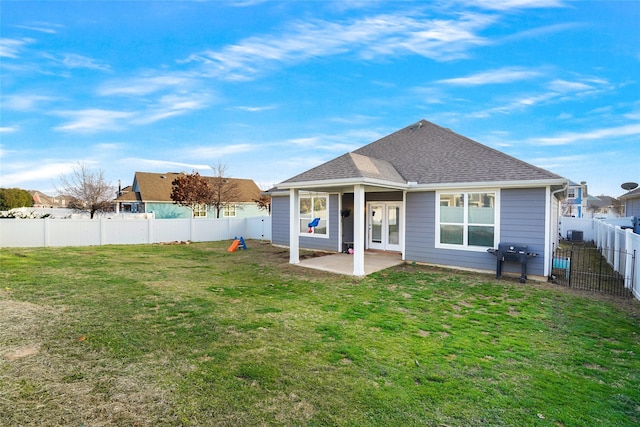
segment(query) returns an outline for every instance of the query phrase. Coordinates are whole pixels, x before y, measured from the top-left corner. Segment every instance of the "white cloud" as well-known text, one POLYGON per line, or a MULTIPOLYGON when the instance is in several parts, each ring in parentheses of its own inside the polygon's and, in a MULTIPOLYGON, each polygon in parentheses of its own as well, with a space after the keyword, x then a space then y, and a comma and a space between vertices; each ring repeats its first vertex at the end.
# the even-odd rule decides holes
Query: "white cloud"
POLYGON ((116 152, 126 149, 126 144, 122 143, 101 143, 93 145, 95 146, 92 147, 99 152, 107 153, 116 152))
POLYGON ((37 163, 21 164, 15 168, 13 172, 0 174, 0 186, 5 187, 23 187, 28 183, 49 180, 53 180, 65 174, 71 173, 76 166, 77 168, 77 163, 63 162, 41 163, 37 163))
POLYGON ((110 71, 111 67, 107 64, 101 63, 96 59, 77 54, 69 53, 51 54, 45 53, 41 56, 52 62, 49 65, 70 69, 91 69, 101 71, 110 71))
POLYGON ((229 2, 229 5, 233 7, 250 7, 265 3, 270 0, 234 0, 229 2))
MULTIPOLYGON (((517 97, 503 105, 489 108, 471 113, 470 117, 483 118, 489 117, 494 114, 509 114, 514 111, 518 111, 544 104, 573 101, 577 98, 592 96, 605 90, 607 88, 595 86, 596 80, 590 79, 595 85, 590 85, 577 81, 569 81, 561 79, 556 79, 544 85, 545 91, 535 94, 524 94, 517 97)), ((600 79, 596 82, 603 85, 610 84, 605 80, 600 79)))
POLYGON ((376 117, 358 114, 356 115, 341 117, 334 117, 330 119, 332 122, 355 126, 358 125, 360 126, 370 122, 376 119, 376 117))
POLYGON ((476 33, 491 24, 496 18, 475 14, 458 14, 455 19, 429 19, 416 12, 415 16, 385 14, 344 23, 330 22, 319 20, 291 25, 292 29, 276 36, 267 35, 252 37, 218 51, 209 50, 190 55, 183 63, 195 62, 202 64, 204 75, 232 80, 248 80, 254 78, 261 71, 283 63, 300 63, 313 58, 346 54, 368 60, 391 56, 395 57, 412 54, 416 54, 439 61, 447 61, 464 57, 469 49, 487 42, 476 33))
POLYGON ((181 171, 190 172, 194 170, 210 169, 210 166, 205 164, 197 164, 164 160, 137 158, 127 158, 120 160, 120 162, 132 165, 132 169, 136 171, 157 171, 159 170, 164 172, 175 171, 181 171))
POLYGON ((98 89, 98 94, 105 96, 115 95, 130 96, 142 96, 157 92, 164 91, 170 89, 191 87, 196 82, 192 79, 187 77, 176 75, 160 75, 156 76, 146 76, 136 77, 129 79, 120 79, 110 81, 98 89))
POLYGON ((0 133, 11 133, 15 132, 19 130, 19 128, 15 126, 4 126, 0 127, 0 133))
POLYGON ((635 111, 633 112, 627 113, 622 116, 625 118, 631 120, 640 120, 640 111, 635 111))
POLYGON ((0 38, 0 57, 11 58, 17 58, 21 52, 24 45, 34 42, 34 40, 29 38, 17 39, 4 38, 0 38))
POLYGON ((45 22, 36 22, 26 25, 14 25, 14 27, 47 34, 56 34, 58 29, 65 27, 60 24, 56 24, 45 22))
POLYGON ((596 140, 624 137, 636 135, 640 135, 640 122, 611 128, 598 129, 582 132, 574 132, 564 133, 554 137, 531 138, 526 141, 528 144, 542 146, 551 146, 568 145, 581 142, 596 140))
POLYGON ((564 7, 563 1, 559 0, 474 0, 470 1, 463 1, 466 5, 478 7, 485 9, 505 11, 513 9, 545 8, 556 7, 564 7))
POLYGON ((276 106, 272 105, 268 106, 263 106, 259 107, 255 106, 241 106, 233 107, 230 109, 236 110, 250 112, 260 112, 265 111, 272 110, 276 108, 276 106))
POLYGON ((172 94, 163 96, 152 106, 135 118, 132 122, 136 124, 148 124, 171 117, 188 113, 190 111, 205 108, 208 104, 209 97, 205 94, 183 95, 172 94))
POLYGON ((558 79, 553 81, 548 84, 549 89, 555 91, 564 93, 569 92, 589 91, 594 89, 593 87, 584 83, 578 82, 572 82, 564 80, 558 79))
POLYGON ((437 83, 442 83, 450 85, 465 86, 476 86, 490 84, 498 84, 511 83, 516 81, 527 80, 541 76, 543 72, 517 67, 505 67, 499 69, 491 70, 464 77, 446 79, 437 81, 437 83))
POLYGON ((542 157, 531 159, 528 162, 537 166, 548 170, 552 170, 562 168, 568 165, 580 165, 584 166, 586 162, 590 159, 588 155, 581 155, 559 156, 552 155, 548 157, 542 157))
POLYGON ((99 70, 106 71, 110 70, 110 66, 106 64, 102 64, 98 62, 93 58, 88 57, 76 54, 67 53, 62 55, 60 62, 65 66, 69 68, 83 68, 99 70))
POLYGON ((536 105, 551 101, 558 96, 556 92, 548 92, 535 95, 522 96, 513 100, 507 104, 473 112, 468 115, 475 118, 486 118, 496 114, 509 114, 514 111, 517 111, 536 106, 536 105))
POLYGON ((213 160, 224 156, 247 152, 254 151, 256 146, 249 144, 231 144, 233 145, 219 146, 196 147, 188 151, 188 155, 197 158, 213 160))
POLYGON ((37 108, 37 104, 53 100, 53 98, 48 96, 39 95, 31 94, 16 94, 4 96, 3 103, 3 107, 9 109, 19 111, 28 111, 33 110, 37 108))
POLYGON ((352 151, 365 144, 379 139, 382 135, 378 132, 366 129, 360 130, 347 131, 342 133, 332 134, 322 134, 306 137, 290 139, 280 144, 286 147, 293 145, 300 147, 307 147, 311 151, 318 151, 320 150, 340 154, 352 151))
POLYGON ((97 109, 85 109, 87 110, 67 111, 59 111, 52 113, 63 117, 70 118, 68 122, 55 128, 55 130, 61 131, 93 133, 94 132, 108 130, 120 130, 123 126, 123 121, 134 117, 135 113, 120 111, 97 109))

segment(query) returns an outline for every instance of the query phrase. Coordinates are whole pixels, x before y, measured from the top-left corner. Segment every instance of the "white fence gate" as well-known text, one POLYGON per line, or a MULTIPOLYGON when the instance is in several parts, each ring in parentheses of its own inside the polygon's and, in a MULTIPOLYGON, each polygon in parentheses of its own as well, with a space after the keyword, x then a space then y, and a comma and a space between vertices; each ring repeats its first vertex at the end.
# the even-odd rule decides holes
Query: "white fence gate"
POLYGON ((184 219, 111 219, 106 218, 94 219, 0 219, 0 247, 29 247, 84 246, 116 244, 137 244, 164 243, 176 241, 189 241, 196 242, 228 240, 241 236, 246 239, 271 240, 271 216, 260 217, 208 219, 210 218, 184 219))

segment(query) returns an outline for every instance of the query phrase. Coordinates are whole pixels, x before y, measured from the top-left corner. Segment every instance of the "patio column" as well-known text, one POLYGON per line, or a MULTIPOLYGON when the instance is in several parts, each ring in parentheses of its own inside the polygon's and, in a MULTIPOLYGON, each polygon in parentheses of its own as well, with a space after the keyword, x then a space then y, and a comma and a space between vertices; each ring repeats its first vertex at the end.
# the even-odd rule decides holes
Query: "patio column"
POLYGON ((364 187, 358 183, 354 188, 354 234, 353 275, 356 276, 365 276, 364 262, 365 240, 365 194, 364 187))
POLYGON ((299 227, 300 222, 299 203, 299 190, 292 188, 290 190, 290 223, 289 232, 290 242, 289 246, 290 250, 290 264, 299 264, 299 227))

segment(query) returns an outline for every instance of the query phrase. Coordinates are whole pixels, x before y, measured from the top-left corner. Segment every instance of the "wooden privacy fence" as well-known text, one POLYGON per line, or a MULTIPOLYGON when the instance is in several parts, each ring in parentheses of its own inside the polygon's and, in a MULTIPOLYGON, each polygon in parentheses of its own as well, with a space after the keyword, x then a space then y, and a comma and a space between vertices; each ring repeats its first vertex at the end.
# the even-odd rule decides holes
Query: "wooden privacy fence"
POLYGON ((0 247, 26 247, 85 246, 115 244, 137 244, 164 243, 178 241, 190 241, 195 242, 228 240, 242 236, 246 239, 271 240, 271 216, 246 218, 231 218, 211 219, 207 218, 185 219, 110 219, 106 218, 94 219, 0 219, 0 247))

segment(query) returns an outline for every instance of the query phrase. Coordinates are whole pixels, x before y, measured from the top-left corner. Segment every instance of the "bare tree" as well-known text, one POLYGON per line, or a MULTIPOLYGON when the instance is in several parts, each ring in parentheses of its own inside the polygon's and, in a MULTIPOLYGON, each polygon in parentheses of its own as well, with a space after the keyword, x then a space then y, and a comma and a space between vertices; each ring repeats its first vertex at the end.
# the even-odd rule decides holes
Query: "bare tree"
POLYGON ((106 181, 102 170, 91 170, 83 163, 79 162, 77 168, 74 168, 72 173, 68 176, 62 175, 60 177, 61 189, 56 189, 59 194, 71 197, 70 207, 78 211, 88 212, 93 220, 96 212, 111 211, 113 204, 113 200, 116 188, 106 181))
POLYGON ((211 207, 216 209, 216 218, 220 218, 220 213, 224 207, 238 203, 240 200, 240 190, 237 182, 230 179, 226 176, 227 166, 219 162, 216 166, 211 166, 214 172, 214 176, 210 178, 212 192, 211 207))
POLYGON ((271 196, 263 194, 261 194, 260 198, 252 200, 257 204, 257 205, 259 209, 264 210, 266 210, 269 215, 271 214, 271 196))
POLYGON ((201 207, 207 209, 212 203, 212 187, 210 183, 205 177, 201 177, 197 171, 192 173, 179 176, 172 181, 172 189, 171 198, 176 204, 190 208, 194 216, 197 209, 201 207))

